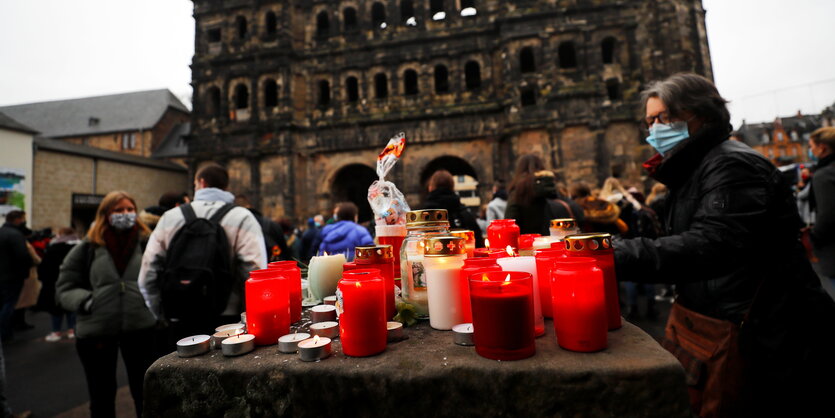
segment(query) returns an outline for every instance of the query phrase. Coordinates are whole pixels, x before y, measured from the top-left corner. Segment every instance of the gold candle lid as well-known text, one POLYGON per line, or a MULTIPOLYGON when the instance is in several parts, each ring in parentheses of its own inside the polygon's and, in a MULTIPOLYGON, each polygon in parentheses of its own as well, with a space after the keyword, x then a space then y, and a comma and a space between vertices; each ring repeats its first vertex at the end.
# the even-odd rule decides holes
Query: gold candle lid
POLYGON ((579 251, 599 251, 608 250, 612 248, 611 240, 612 238, 611 234, 605 233, 591 233, 589 234, 568 235, 565 239, 566 250, 578 252, 579 251))
POLYGON ((450 233, 451 236, 462 238, 468 241, 473 241, 475 240, 475 236, 474 231, 462 229, 457 229, 455 230, 451 230, 450 233))
POLYGON ((558 219, 552 219, 550 222, 550 227, 556 229, 566 230, 576 228, 577 226, 576 220, 572 218, 562 218, 558 219))
POLYGON ((412 227, 449 226, 448 217, 448 212, 444 209, 429 209, 425 210, 408 211, 406 215, 407 220, 406 225, 407 228, 412 227))
POLYGON ((378 246, 355 247, 355 261, 360 261, 368 263, 385 263, 393 261, 393 250, 391 245, 380 245, 378 246))
POLYGON ((442 237, 435 237, 422 240, 422 244, 424 249, 424 256, 435 257, 440 256, 461 255, 466 254, 466 242, 463 238, 448 236, 444 236, 442 237))

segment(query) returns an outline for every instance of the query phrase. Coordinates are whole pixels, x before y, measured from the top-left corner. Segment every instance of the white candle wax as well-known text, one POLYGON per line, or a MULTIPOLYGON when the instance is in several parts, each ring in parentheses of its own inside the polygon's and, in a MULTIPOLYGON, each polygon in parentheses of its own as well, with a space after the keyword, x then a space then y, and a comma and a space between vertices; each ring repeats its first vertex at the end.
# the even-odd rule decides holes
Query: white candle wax
POLYGON ((255 336, 251 334, 242 334, 232 337, 227 338, 221 342, 221 349, 224 356, 239 356, 250 352, 254 350, 254 342, 255 336))
POLYGON ((235 336, 240 335, 245 333, 243 329, 239 328, 234 328, 230 329, 219 331, 212 335, 212 344, 214 349, 221 349, 221 343, 226 339, 235 336))
POLYGON ((311 321, 315 323, 327 321, 335 321, 337 318, 337 311, 335 305, 318 305, 311 308, 311 321))
POLYGON ((404 338, 403 325, 402 323, 394 321, 388 321, 387 324, 387 342, 394 342, 402 340, 404 338))
POLYGON ((463 300, 465 296, 460 279, 460 271, 463 266, 466 254, 461 255, 431 256, 424 256, 423 263, 426 273, 429 317, 431 327, 440 330, 450 330, 455 325, 466 321, 465 316, 463 300))
POLYGON ((531 256, 520 256, 516 257, 504 257, 496 260, 503 271, 507 271, 526 272, 532 274, 532 279, 534 306, 534 317, 535 325, 538 330, 542 330, 537 336, 544 334, 544 320, 539 293, 538 277, 535 257, 531 256))
POLYGON ((550 233, 551 237, 555 238, 558 240, 563 240, 566 236, 578 234, 579 230, 578 228, 564 229, 550 228, 550 233))
POLYGON ((473 327, 472 323, 465 323, 456 325, 452 328, 454 335, 454 343, 458 345, 469 346, 474 345, 473 338, 473 327))
POLYGON ((337 301, 337 297, 335 296, 328 296, 323 299, 324 304, 329 305, 335 305, 337 301))
POLYGON ((302 341, 310 338, 310 334, 306 333, 295 333, 282 336, 278 340, 278 348, 280 352, 289 354, 292 353, 296 353, 298 350, 298 343, 302 341))
POLYGON ((313 297, 320 300, 327 296, 334 295, 337 287, 337 282, 341 278, 343 271, 343 265, 346 261, 345 255, 341 254, 332 255, 316 256, 311 259, 308 272, 308 290, 313 297))
POLYGON ((339 335, 339 331, 338 322, 328 321, 313 324, 309 326, 310 333, 314 336, 333 338, 337 338, 339 335))
POLYGON ((241 323, 237 323, 235 324, 228 324, 219 326, 215 328, 215 332, 221 332, 233 330, 244 330, 245 328, 245 324, 241 323))
POLYGON ((181 357, 190 357, 204 354, 210 350, 210 343, 211 337, 208 335, 196 335, 181 339, 176 343, 178 356, 181 357))
POLYGON ((332 352, 331 338, 321 337, 315 337, 299 342, 298 347, 300 359, 307 362, 320 360, 329 357, 332 352))
POLYGON ((534 250, 542 249, 546 249, 550 248, 552 242, 555 242, 557 239, 553 237, 546 237, 538 237, 534 238, 533 247, 534 250))

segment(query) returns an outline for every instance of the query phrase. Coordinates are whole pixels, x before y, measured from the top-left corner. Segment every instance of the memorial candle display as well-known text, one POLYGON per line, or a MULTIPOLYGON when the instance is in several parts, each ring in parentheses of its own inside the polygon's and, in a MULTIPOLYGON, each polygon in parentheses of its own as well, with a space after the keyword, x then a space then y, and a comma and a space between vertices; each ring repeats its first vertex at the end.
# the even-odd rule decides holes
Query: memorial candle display
MULTIPOLYGON (((536 336, 544 335, 545 331, 545 327, 544 318, 542 312, 542 305, 539 293, 539 280, 535 257, 531 256, 507 256, 509 257, 500 258, 496 260, 504 272, 524 272, 529 273, 532 277, 534 313, 533 317, 536 336)), ((512 251, 508 249, 508 254, 513 255, 512 251)))
POLYGON ((491 222, 487 229, 487 233, 489 241, 489 248, 504 249, 509 246, 515 249, 519 249, 519 243, 520 229, 513 219, 499 219, 491 222))
POLYGON ((385 350, 387 339, 387 325, 385 301, 385 288, 383 280, 378 270, 374 269, 348 271, 339 282, 338 287, 340 301, 337 303, 341 308, 339 327, 339 333, 343 351, 347 356, 359 357, 375 355, 385 350))
POLYGON ((608 330, 620 329, 622 325, 620 311, 618 291, 618 284, 616 279, 614 263, 614 253, 610 234, 603 233, 589 234, 573 235, 566 237, 565 242, 566 254, 570 257, 589 257, 594 258, 603 273, 607 310, 608 330))
POLYGON ((563 218, 559 219, 552 219, 550 222, 550 235, 556 239, 563 240, 566 236, 573 235, 579 233, 579 227, 575 219, 571 218, 563 218))
POLYGON ((502 269, 496 262, 496 258, 483 257, 485 258, 469 258, 464 260, 464 264, 460 271, 459 281, 462 283, 464 293, 463 298, 463 311, 465 319, 463 323, 472 323, 472 318, 471 301, 469 291, 469 278, 474 274, 485 272, 502 271, 502 269))
POLYGON ((456 237, 461 238, 465 240, 465 245, 467 258, 471 258, 475 256, 474 254, 476 248, 475 235, 474 231, 463 229, 456 229, 454 230, 450 230, 450 235, 456 237))
POLYGON ((554 309, 554 325, 558 344, 563 348, 574 351, 585 352, 598 351, 607 348, 607 335, 608 325, 603 273, 593 258, 585 257, 571 257, 558 263, 551 275, 551 280, 554 309))
POLYGON ((291 323, 295 323, 301 320, 302 304, 302 293, 301 270, 295 261, 280 261, 276 262, 268 263, 268 269, 272 269, 290 272, 290 301, 291 323))
POLYGON ((380 245, 378 246, 356 247, 354 262, 358 269, 378 269, 384 281, 386 296, 386 309, 387 319, 393 318, 396 314, 394 284, 395 274, 393 248, 389 245, 380 245))
POLYGON ((337 284, 343 273, 343 264, 347 261, 344 254, 328 255, 326 253, 322 256, 314 256, 310 261, 308 273, 309 292, 315 299, 322 300, 324 297, 334 295, 336 290, 337 284))
POLYGON ((470 287, 473 315, 473 338, 477 353, 486 358, 498 360, 518 360, 533 356, 536 350, 533 317, 533 282, 531 274, 522 272, 490 272, 470 277, 470 287))
POLYGON ((464 239, 456 237, 438 237, 424 240, 424 265, 426 273, 430 327, 440 330, 450 330, 454 325, 468 321, 465 309, 470 307, 464 301, 469 295, 465 289, 468 285, 467 281, 462 281, 460 274, 466 255, 466 243, 464 239))
POLYGON ((280 336, 289 333, 290 321, 289 294, 290 281, 286 276, 277 275, 275 271, 265 270, 255 270, 250 273, 250 277, 245 284, 245 297, 247 317, 247 332, 255 336, 255 345, 266 345, 275 344, 280 336))

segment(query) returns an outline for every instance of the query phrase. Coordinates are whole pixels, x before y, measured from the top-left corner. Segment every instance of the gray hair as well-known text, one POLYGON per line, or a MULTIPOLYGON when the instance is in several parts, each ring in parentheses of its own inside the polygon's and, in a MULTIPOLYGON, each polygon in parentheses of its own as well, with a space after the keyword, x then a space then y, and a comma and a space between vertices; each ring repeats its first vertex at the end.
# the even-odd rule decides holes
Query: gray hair
POLYGON ((655 97, 661 100, 667 108, 670 116, 681 117, 683 111, 691 112, 697 116, 703 118, 707 122, 728 125, 730 121, 730 115, 725 104, 729 103, 721 96, 713 83, 705 77, 692 73, 678 73, 664 80, 651 82, 641 95, 643 109, 646 109, 646 104, 649 98, 655 97))

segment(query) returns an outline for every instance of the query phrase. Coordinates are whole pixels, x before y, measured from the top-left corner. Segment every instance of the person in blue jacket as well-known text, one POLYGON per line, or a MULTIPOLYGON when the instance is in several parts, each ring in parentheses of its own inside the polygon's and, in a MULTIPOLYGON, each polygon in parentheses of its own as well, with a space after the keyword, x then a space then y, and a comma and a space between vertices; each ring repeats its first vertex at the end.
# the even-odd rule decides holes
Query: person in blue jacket
POLYGON ((367 229, 356 223, 358 219, 358 208, 353 202, 341 202, 336 205, 334 216, 335 223, 325 226, 314 242, 313 248, 318 248, 317 254, 322 255, 325 251, 329 254, 336 254, 340 253, 345 254, 348 261, 352 261, 354 257, 354 249, 358 246, 371 246, 375 244, 367 229))

